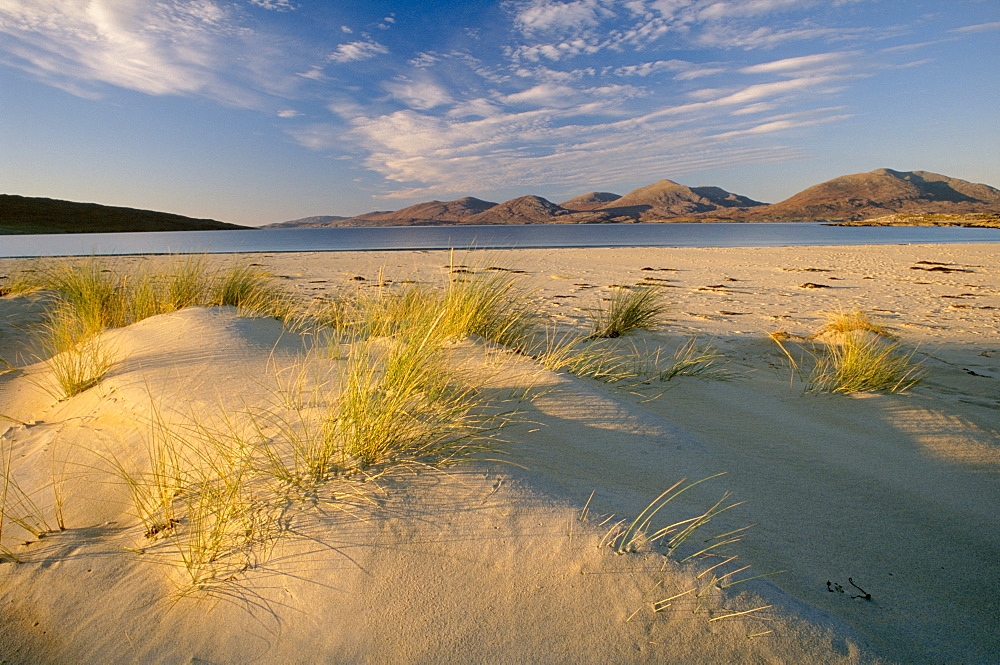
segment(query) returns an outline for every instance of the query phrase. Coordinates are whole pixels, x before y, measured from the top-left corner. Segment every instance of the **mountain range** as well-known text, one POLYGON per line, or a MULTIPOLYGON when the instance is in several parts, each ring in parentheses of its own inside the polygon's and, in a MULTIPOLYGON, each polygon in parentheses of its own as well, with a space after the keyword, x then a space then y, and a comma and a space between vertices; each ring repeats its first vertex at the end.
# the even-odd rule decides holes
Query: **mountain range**
MULTIPOLYGON (((690 187, 665 179, 620 195, 600 190, 583 194, 557 204, 533 194, 498 203, 467 196, 453 201, 428 201, 394 211, 378 211, 351 217, 323 215, 270 224, 262 228, 441 225, 458 224, 482 225, 560 223, 698 222, 715 221, 756 222, 853 221, 896 215, 966 215, 976 213, 1000 214, 1000 189, 924 171, 897 171, 884 168, 869 172, 842 176, 808 188, 780 202, 768 204, 712 186, 690 187)), ((197 219, 169 213, 50 199, 0 194, 0 234, 208 230, 252 228, 210 219, 197 219)))
POLYGON ((394 211, 378 211, 352 217, 308 218, 273 224, 267 227, 316 227, 481 224, 667 222, 724 221, 761 222, 852 221, 898 213, 947 214, 1000 213, 1000 189, 924 171, 900 171, 884 168, 869 172, 842 176, 808 188, 781 202, 768 204, 712 186, 690 187, 665 179, 621 195, 608 192, 589 192, 558 204, 530 194, 498 204, 468 196, 452 201, 429 201, 394 211))

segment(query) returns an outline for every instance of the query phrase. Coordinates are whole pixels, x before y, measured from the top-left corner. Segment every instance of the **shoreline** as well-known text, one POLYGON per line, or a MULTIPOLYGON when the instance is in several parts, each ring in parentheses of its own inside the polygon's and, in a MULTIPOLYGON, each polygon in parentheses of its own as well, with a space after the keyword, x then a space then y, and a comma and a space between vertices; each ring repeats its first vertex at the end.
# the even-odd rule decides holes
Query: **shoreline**
MULTIPOLYGON (((283 614, 289 636, 310 637, 341 658, 363 660, 366 653, 419 661, 421 654, 487 654, 498 645, 475 638, 470 619, 438 607, 434 579, 456 604, 479 608, 478 594, 495 604, 490 620, 542 648, 567 648, 584 629, 606 640, 634 640, 639 624, 662 638, 686 625, 676 643, 604 646, 588 637, 571 656, 582 661, 597 653, 639 661, 706 656, 716 640, 733 654, 760 648, 787 662, 874 662, 990 662, 1000 655, 1000 640, 981 629, 1000 608, 981 580, 1000 574, 1000 526, 992 512, 999 500, 1000 448, 997 388, 1000 370, 1000 259, 990 244, 732 248, 519 249, 453 253, 438 250, 272 253, 206 256, 211 262, 243 259, 271 272, 292 292, 316 302, 342 294, 400 288, 404 281, 434 284, 467 270, 509 272, 536 295, 539 311, 561 332, 585 329, 592 312, 625 286, 656 289, 670 306, 663 328, 620 338, 646 355, 668 355, 689 340, 710 344, 732 374, 729 379, 682 377, 670 383, 624 389, 562 372, 541 371, 525 358, 488 354, 474 365, 492 388, 515 387, 528 374, 539 397, 520 406, 531 424, 505 432, 504 456, 516 466, 474 465, 422 481, 388 478, 390 519, 368 512, 369 526, 345 520, 347 531, 333 537, 369 573, 358 578, 344 557, 293 548, 285 553, 294 571, 268 565, 265 578, 248 573, 247 588, 274 601, 266 579, 302 569, 292 604, 306 612, 313 603, 341 618, 333 635, 320 638, 310 623, 283 614), (618 597, 586 571, 642 567, 583 544, 592 532, 572 519, 581 510, 632 518, 673 481, 706 477, 727 473, 685 495, 676 511, 704 508, 726 491, 745 504, 713 520, 720 534, 754 524, 733 551, 759 574, 783 572, 738 588, 789 601, 774 615, 778 636, 746 638, 756 624, 680 622, 643 610, 655 577, 607 575, 626 584, 618 597), (906 395, 803 395, 803 386, 770 333, 806 338, 824 324, 824 312, 865 310, 915 352, 928 377, 906 395), (561 607, 558 622, 570 627, 567 634, 541 618, 551 611, 526 588, 541 585, 561 607), (567 589, 577 580, 587 580, 589 597, 605 604, 610 621, 567 589), (431 647, 418 629, 437 621, 452 646, 431 647), (366 593, 388 604, 385 620, 360 611, 366 593), (832 590, 851 579, 873 597, 870 601, 832 590), (390 582, 393 575, 414 598, 399 599, 390 582), (331 600, 320 592, 329 585, 348 590, 331 600), (385 635, 386 621, 402 626, 399 636, 385 635), (404 635, 422 646, 403 647, 404 635)), ((22 377, 0 376, 0 412, 32 426, 0 424, 26 458, 42 460, 58 430, 100 439, 116 431, 114 403, 136 404, 139 377, 165 389, 166 398, 212 406, 197 390, 229 402, 254 393, 253 363, 286 353, 275 323, 185 310, 136 323, 118 336, 140 358, 109 385, 61 402, 13 394, 22 377)), ((43 586, 66 590, 57 570, 1 565, 6 599, 29 598, 34 611, 70 619, 43 586)), ((204 634, 191 631, 178 654, 235 663, 240 650, 232 637, 245 628, 234 606, 216 613, 227 644, 210 648, 204 634)), ((36 311, 29 300, 1 297, 0 358, 30 346, 17 322, 36 311)), ((9 617, 0 645, 18 645, 24 655, 84 653, 66 645, 43 647, 14 639, 30 627, 9 617)), ((94 550, 81 523, 70 536, 55 535, 43 560, 61 563, 73 547, 94 550)), ((158 266, 172 257, 132 256, 107 259, 118 267, 158 266)), ((454 346, 456 357, 479 358, 483 348, 475 340, 454 346)), ((152 631, 147 656, 165 653, 164 635, 152 631)), ((128 653, 120 634, 104 640, 109 653, 128 653)), ((129 568, 128 579, 148 585, 139 568, 129 568)), ((26 259, 3 259, 1 275, 26 259)), ((93 639, 96 623, 88 620, 82 630, 93 639)), ((170 629, 185 631, 175 616, 170 629)))

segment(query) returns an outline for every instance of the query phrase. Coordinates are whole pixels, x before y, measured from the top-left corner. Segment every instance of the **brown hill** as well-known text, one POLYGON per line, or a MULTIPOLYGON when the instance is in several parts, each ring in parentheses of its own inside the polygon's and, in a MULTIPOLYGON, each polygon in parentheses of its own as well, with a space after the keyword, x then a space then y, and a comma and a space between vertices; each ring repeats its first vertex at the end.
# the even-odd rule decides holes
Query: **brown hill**
POLYGON ((342 216, 322 215, 324 216, 313 216, 292 220, 263 225, 259 228, 300 228, 315 227, 332 226, 334 222, 338 222, 349 218, 342 216))
POLYGON ((403 226, 472 223, 469 219, 496 206, 496 202, 491 202, 472 197, 464 197, 453 201, 442 202, 435 200, 417 204, 395 211, 383 211, 364 214, 321 226, 403 226))
POLYGON ((799 221, 858 220, 895 213, 924 213, 957 214, 987 212, 1000 212, 1000 190, 987 186, 924 171, 902 172, 884 168, 869 172, 842 176, 806 189, 783 201, 767 206, 746 211, 740 218, 761 221, 799 221))
POLYGON ((608 192, 591 192, 573 198, 560 204, 560 207, 571 210, 578 211, 589 211, 621 198, 620 195, 608 192))
POLYGON ((249 229, 249 227, 207 219, 192 218, 176 214, 129 208, 42 198, 0 194, 0 234, 88 233, 249 229))
POLYGON ((528 195, 505 202, 470 218, 465 222, 471 224, 516 224, 543 223, 563 221, 571 221, 563 218, 572 217, 572 212, 539 196, 528 195))
POLYGON ((655 221, 706 213, 711 213, 715 216, 722 216, 727 208, 764 206, 759 202, 727 191, 717 187, 703 187, 691 188, 672 181, 664 179, 650 185, 636 189, 616 200, 596 209, 613 215, 632 217, 641 221, 655 221))

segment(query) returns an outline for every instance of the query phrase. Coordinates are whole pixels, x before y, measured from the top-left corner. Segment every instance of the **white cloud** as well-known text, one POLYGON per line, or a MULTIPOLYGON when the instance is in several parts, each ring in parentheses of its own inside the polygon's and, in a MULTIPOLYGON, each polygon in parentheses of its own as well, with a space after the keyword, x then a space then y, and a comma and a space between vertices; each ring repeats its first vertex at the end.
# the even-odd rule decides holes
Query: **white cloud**
POLYGON ((787 42, 800 41, 812 41, 841 39, 851 36, 859 36, 868 31, 864 28, 849 29, 843 28, 833 28, 801 27, 782 29, 774 29, 766 26, 750 29, 731 25, 721 24, 721 25, 707 28, 698 35, 695 40, 698 45, 717 48, 770 49, 787 42))
POLYGON ((268 10, 283 11, 293 11, 299 8, 298 6, 292 3, 291 0, 248 0, 250 3, 268 10))
POLYGON ((265 38, 240 23, 230 6, 209 0, 163 3, 122 2, 114 0, 5 0, 0 7, 0 49, 3 61, 57 87, 93 96, 103 83, 153 95, 199 95, 238 106, 260 107, 263 94, 282 93, 290 86, 294 75, 274 66, 275 49, 265 38))
POLYGON ((727 71, 725 68, 719 67, 700 67, 681 72, 676 75, 675 79, 680 81, 687 80, 691 80, 707 76, 723 73, 727 71))
POLYGON ((719 139, 723 138, 729 139, 741 136, 753 136, 816 126, 848 119, 855 116, 851 114, 840 114, 838 115, 827 115, 822 117, 807 119, 779 118, 760 123, 747 128, 729 131, 716 134, 712 138, 719 139))
POLYGON ((293 109, 284 109, 278 111, 277 115, 282 118, 292 118, 297 117, 303 114, 293 109))
POLYGON ((477 98, 456 104, 446 115, 453 118, 465 118, 472 117, 487 118, 499 115, 501 112, 500 108, 491 100, 484 98, 477 98))
MULTIPOLYGON (((867 28, 820 27, 807 17, 762 23, 768 15, 781 12, 790 14, 817 5, 821 0, 629 0, 625 2, 610 0, 529 0, 515 4, 514 21, 524 39, 522 43, 510 47, 509 54, 516 60, 535 62, 546 60, 555 62, 605 51, 643 50, 669 37, 683 43, 715 48, 766 49, 793 41, 842 39, 867 34, 867 28)), ((850 2, 862 0, 840 0, 850 2)))
POLYGON ((337 63, 344 63, 364 60, 372 58, 389 52, 385 46, 377 42, 368 40, 370 41, 355 41, 339 45, 336 50, 329 55, 329 61, 337 63))
POLYGON ((637 64, 618 67, 613 72, 618 76, 635 76, 644 77, 659 73, 666 71, 673 72, 680 72, 685 71, 693 67, 691 63, 681 60, 674 59, 672 60, 660 60, 637 64))
POLYGON ((642 89, 625 85, 613 85, 578 89, 565 85, 543 83, 520 92, 503 96, 500 101, 512 105, 524 105, 552 109, 569 109, 575 113, 594 112, 599 109, 604 112, 608 111, 618 102, 646 94, 642 89))
POLYGON ((788 58, 762 63, 742 68, 738 71, 743 73, 760 74, 776 73, 783 74, 790 72, 801 72, 801 70, 821 70, 839 69, 844 67, 843 59, 849 54, 842 52, 830 52, 804 56, 788 58))
POLYGON ((610 11, 602 7, 598 0, 574 0, 567 2, 556 0, 532 0, 520 8, 516 13, 514 19, 515 23, 523 32, 529 33, 554 31, 558 32, 573 31, 595 27, 603 17, 614 15, 610 11))
POLYGON ((634 65, 621 66, 613 70, 614 75, 625 77, 635 76, 645 77, 665 72, 673 73, 676 80, 689 80, 721 73, 726 71, 724 67, 698 65, 684 60, 672 59, 647 62, 634 65))
POLYGON ((1000 21, 990 22, 979 24, 964 26, 950 30, 949 32, 962 33, 966 33, 981 32, 995 30, 1000 30, 1000 21))
POLYGON ((302 146, 315 151, 326 151, 340 146, 344 143, 343 138, 343 131, 339 128, 331 125, 321 124, 310 124, 285 130, 290 135, 302 146))
POLYGON ((452 97, 444 87, 429 79, 421 79, 415 80, 404 79, 385 83, 382 86, 395 98, 413 109, 426 110, 439 106, 452 103, 452 97))
POLYGON ((412 66, 421 69, 431 67, 441 61, 441 55, 431 52, 420 52, 408 62, 412 66))
POLYGON ((790 9, 801 9, 806 8, 816 3, 808 0, 734 0, 726 2, 712 2, 699 11, 699 17, 705 20, 719 20, 734 17, 742 17, 753 16, 790 9))
POLYGON ((747 115, 772 111, 778 107, 775 103, 757 102, 731 111, 730 114, 734 116, 747 115))

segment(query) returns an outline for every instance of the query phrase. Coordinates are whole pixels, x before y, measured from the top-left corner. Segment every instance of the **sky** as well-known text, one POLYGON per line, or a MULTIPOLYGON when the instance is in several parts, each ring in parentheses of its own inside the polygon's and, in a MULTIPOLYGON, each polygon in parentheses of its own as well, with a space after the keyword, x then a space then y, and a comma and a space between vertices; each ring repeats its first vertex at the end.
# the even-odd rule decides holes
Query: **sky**
POLYGON ((316 215, 351 215, 470 195, 497 202, 532 193, 558 202, 595 190, 621 193, 666 178, 691 186, 712 185, 770 203, 837 176, 883 168, 929 171, 1000 187, 1000 2, 996 0, 419 0, 1 0, 0 5, 0 193, 120 205, 256 225, 316 215))

